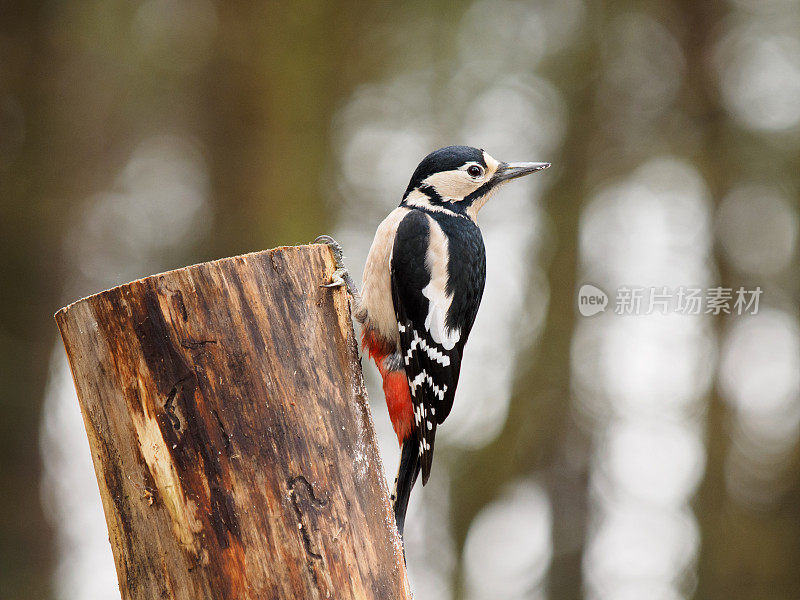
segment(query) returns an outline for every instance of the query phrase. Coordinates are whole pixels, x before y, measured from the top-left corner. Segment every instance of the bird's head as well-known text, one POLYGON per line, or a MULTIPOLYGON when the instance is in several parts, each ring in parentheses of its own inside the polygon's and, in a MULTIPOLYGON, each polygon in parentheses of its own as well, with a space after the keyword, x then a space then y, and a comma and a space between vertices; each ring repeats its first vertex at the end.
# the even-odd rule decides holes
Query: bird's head
POLYGON ((432 152, 421 161, 414 173, 404 195, 402 205, 428 209, 435 211, 453 212, 465 215, 475 221, 479 210, 496 190, 505 182, 549 167, 551 163, 541 162, 530 162, 508 163, 498 161, 481 149, 465 146, 449 146, 432 152))

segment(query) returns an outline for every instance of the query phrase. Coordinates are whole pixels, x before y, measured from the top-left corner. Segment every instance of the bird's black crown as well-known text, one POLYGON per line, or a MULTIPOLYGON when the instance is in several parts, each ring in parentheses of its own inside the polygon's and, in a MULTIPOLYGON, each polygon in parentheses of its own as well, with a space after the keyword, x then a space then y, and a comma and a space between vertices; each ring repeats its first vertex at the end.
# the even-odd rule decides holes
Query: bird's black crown
POLYGON ((474 147, 453 145, 441 148, 430 153, 420 162, 413 174, 405 194, 406 195, 421 184, 426 178, 435 173, 453 170, 458 168, 469 162, 475 162, 486 168, 483 150, 474 147))

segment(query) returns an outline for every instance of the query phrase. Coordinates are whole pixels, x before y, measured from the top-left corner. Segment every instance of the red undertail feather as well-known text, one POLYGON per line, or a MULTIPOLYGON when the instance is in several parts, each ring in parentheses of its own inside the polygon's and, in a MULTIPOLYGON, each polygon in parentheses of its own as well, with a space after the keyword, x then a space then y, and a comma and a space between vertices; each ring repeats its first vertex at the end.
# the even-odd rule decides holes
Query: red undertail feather
POLYGON ((391 345, 384 340, 371 328, 365 327, 362 333, 362 345, 368 352, 369 357, 374 360, 383 379, 383 388, 390 417, 399 442, 401 446, 413 431, 413 405, 405 372, 403 369, 397 370, 386 370, 384 360, 392 351, 391 345))
POLYGON ((365 326, 362 331, 362 347, 368 351, 369 358, 374 360, 380 370, 382 367, 382 359, 392 352, 391 344, 388 343, 369 326, 365 326))
POLYGON ((408 384, 404 371, 388 371, 383 374, 383 387, 391 420, 400 444, 404 442, 412 432, 413 426, 413 407, 408 384))

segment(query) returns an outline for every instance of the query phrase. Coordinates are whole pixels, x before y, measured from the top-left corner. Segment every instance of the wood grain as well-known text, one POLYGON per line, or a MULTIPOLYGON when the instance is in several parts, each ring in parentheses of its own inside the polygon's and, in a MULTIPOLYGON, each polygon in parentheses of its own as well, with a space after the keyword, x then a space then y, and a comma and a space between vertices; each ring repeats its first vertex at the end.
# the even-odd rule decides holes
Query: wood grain
POLYGON ((205 263, 135 281, 76 302, 56 314, 77 389, 101 493, 123 599, 410 598, 401 547, 396 533, 364 388, 346 292, 318 287, 335 269, 326 245, 282 248, 205 263))

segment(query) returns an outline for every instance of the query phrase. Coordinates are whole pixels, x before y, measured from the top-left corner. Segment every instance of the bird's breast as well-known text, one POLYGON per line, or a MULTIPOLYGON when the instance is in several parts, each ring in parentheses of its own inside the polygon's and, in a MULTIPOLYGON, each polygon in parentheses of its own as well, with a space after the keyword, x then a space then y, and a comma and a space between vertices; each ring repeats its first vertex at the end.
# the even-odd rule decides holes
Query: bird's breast
POLYGON ((361 310, 365 313, 364 324, 395 347, 399 347, 400 341, 392 298, 391 283, 391 258, 398 225, 411 209, 400 207, 391 212, 378 227, 365 264, 361 294, 362 298, 361 310))

